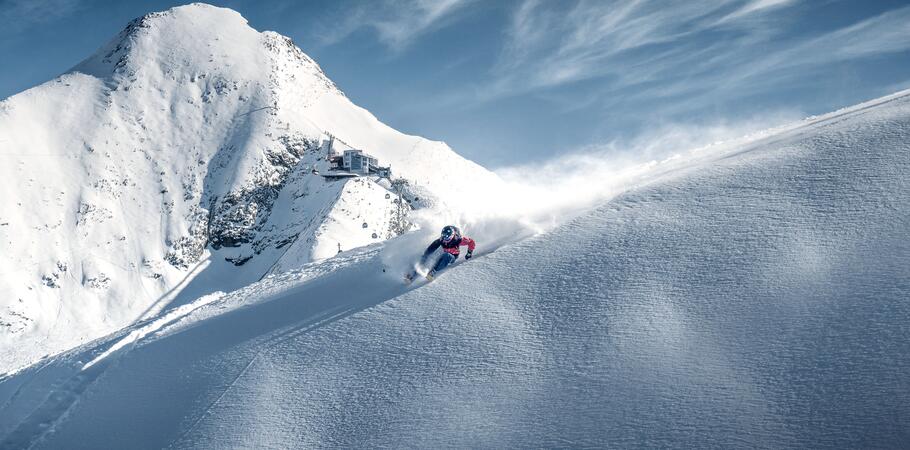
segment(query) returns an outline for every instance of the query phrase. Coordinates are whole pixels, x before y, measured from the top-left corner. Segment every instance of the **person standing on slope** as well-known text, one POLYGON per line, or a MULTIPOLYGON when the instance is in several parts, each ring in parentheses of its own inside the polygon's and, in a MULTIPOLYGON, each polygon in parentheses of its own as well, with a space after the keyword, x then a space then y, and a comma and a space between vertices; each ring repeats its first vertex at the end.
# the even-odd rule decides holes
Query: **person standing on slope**
MULTIPOLYGON (((425 264, 428 258, 441 246, 444 251, 430 270, 426 275, 427 280, 432 281, 436 274, 444 269, 456 260, 460 253, 460 246, 467 246, 468 248, 464 259, 471 259, 475 246, 475 241, 467 236, 462 236, 460 231, 457 227, 449 225, 442 229, 440 237, 430 244, 422 256, 421 261, 421 267, 425 264)), ((406 278, 413 279, 416 274, 415 272, 406 278)))

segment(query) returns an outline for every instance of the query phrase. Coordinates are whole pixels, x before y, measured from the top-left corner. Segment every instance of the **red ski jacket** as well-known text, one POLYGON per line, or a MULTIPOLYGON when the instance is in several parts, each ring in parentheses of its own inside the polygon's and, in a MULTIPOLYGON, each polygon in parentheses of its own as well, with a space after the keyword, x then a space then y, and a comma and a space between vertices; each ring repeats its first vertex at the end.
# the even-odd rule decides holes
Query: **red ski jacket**
POLYGON ((469 251, 473 252, 475 245, 475 241, 467 236, 461 236, 463 237, 453 239, 447 243, 444 243, 440 238, 433 241, 424 253, 424 257, 426 257, 433 253, 437 248, 442 247, 443 251, 451 254, 457 257, 460 253, 459 246, 467 246, 469 251))

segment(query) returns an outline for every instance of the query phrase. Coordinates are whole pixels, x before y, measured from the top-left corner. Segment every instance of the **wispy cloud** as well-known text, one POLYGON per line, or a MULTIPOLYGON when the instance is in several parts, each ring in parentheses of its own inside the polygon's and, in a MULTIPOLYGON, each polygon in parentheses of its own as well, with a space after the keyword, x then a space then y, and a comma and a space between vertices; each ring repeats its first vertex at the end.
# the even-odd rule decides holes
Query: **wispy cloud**
MULTIPOLYGON (((499 62, 493 69, 489 80, 472 88, 475 100, 484 101, 509 96, 548 91, 554 88, 595 80, 580 104, 589 105, 598 102, 666 101, 668 108, 685 109, 706 102, 705 93, 732 92, 752 93, 810 70, 840 61, 853 60, 910 49, 910 7, 897 9, 822 33, 802 33, 799 15, 807 10, 804 0, 701 0, 670 2, 660 0, 547 2, 536 0, 526 0, 512 13, 499 62)), ((454 97, 464 98, 463 92, 454 97)))
POLYGON ((381 0, 361 3, 358 7, 345 11, 346 18, 334 24, 332 28, 321 35, 323 42, 327 44, 335 43, 361 30, 370 30, 376 33, 379 41, 395 52, 406 48, 418 37, 447 25, 466 9, 465 7, 477 0, 381 0))
POLYGON ((814 39, 802 45, 791 51, 786 60, 792 64, 798 64, 801 60, 805 63, 818 63, 827 61, 860 58, 878 54, 891 53, 910 49, 910 7, 900 8, 835 31, 814 39))
POLYGON ((722 23, 739 19, 755 14, 759 14, 769 12, 775 9, 790 5, 796 2, 793 0, 751 0, 746 3, 736 10, 721 19, 718 23, 722 23))
POLYGON ((822 68, 829 64, 910 50, 910 7, 903 7, 859 22, 788 46, 781 46, 763 54, 751 48, 746 51, 723 53, 705 63, 707 74, 699 79, 698 83, 690 83, 685 80, 675 80, 662 86, 663 92, 668 95, 681 94, 700 85, 710 85, 720 92, 736 90, 743 94, 749 94, 776 86, 781 86, 789 80, 805 76, 811 70, 822 68))
POLYGON ((533 0, 528 0, 515 14, 507 36, 507 42, 497 72, 510 78, 516 78, 530 73, 530 78, 508 80, 499 87, 535 88, 553 86, 601 76, 612 75, 622 77, 630 63, 640 68, 656 67, 652 64, 643 64, 660 55, 670 57, 679 52, 678 48, 661 48, 661 44, 678 43, 687 36, 700 32, 723 16, 732 12, 728 1, 681 2, 670 8, 665 2, 642 0, 627 2, 579 1, 564 11, 565 3, 543 3, 533 0), (640 54, 635 51, 648 49, 640 54))
POLYGON ((72 13, 79 9, 82 2, 78 0, 2 0, 0 4, 0 34, 14 34, 35 25, 49 22, 72 13))

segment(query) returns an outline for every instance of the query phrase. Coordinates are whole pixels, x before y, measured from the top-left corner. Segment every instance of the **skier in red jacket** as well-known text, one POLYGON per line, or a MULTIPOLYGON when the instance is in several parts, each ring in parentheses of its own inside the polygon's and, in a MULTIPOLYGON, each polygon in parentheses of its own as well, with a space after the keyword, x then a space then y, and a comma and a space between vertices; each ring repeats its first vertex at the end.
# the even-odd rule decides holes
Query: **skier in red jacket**
MULTIPOLYGON (((462 236, 460 231, 457 227, 449 225, 444 227, 439 238, 435 240, 428 246, 421 259, 420 265, 423 266, 432 254, 440 247, 442 246, 443 252, 426 275, 427 280, 432 281, 436 274, 444 269, 456 260, 460 253, 460 246, 467 246, 468 249, 465 255, 465 259, 471 259, 475 246, 475 241, 467 236, 462 236)), ((416 270, 405 277, 410 282, 416 275, 416 270)))

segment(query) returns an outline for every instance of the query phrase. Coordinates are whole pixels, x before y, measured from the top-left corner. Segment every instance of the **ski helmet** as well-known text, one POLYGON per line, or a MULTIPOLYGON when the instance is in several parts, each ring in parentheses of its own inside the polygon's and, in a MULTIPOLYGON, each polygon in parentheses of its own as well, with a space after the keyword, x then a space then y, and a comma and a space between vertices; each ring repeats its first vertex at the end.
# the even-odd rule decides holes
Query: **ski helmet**
POLYGON ((443 242, 447 243, 460 236, 460 233, 457 227, 449 225, 444 227, 441 232, 441 236, 440 237, 443 242))

